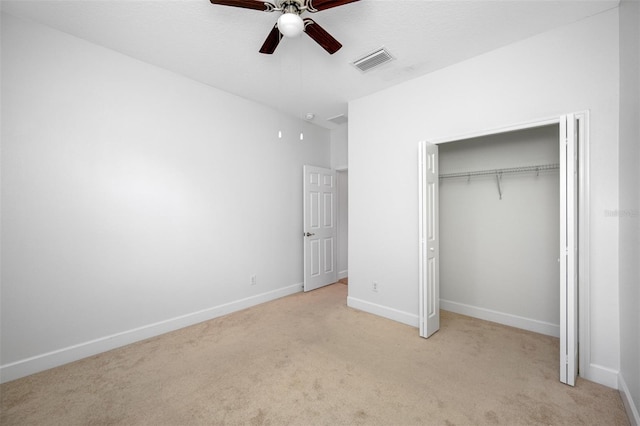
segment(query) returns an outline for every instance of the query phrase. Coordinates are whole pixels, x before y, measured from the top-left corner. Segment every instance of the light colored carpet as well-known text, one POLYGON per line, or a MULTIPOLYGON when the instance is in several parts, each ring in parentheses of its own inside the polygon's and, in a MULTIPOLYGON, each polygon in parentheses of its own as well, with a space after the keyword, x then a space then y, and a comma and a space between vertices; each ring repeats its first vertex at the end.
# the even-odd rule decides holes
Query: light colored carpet
POLYGON ((1 425, 242 425, 329 425, 346 424, 401 425, 629 425, 618 391, 580 379, 575 389, 558 382, 558 339, 444 312, 440 331, 428 340, 419 338, 417 329, 345 307, 348 286, 337 284, 305 294, 298 294, 1 385, 1 425))

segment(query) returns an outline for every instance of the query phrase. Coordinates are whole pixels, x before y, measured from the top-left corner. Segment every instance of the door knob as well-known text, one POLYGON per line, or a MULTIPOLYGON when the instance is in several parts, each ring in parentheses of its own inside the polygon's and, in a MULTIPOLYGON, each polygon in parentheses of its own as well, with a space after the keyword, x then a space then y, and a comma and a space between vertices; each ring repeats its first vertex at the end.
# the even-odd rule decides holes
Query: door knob
POLYGON ((307 232, 303 235, 307 237, 313 236, 316 234, 307 232))

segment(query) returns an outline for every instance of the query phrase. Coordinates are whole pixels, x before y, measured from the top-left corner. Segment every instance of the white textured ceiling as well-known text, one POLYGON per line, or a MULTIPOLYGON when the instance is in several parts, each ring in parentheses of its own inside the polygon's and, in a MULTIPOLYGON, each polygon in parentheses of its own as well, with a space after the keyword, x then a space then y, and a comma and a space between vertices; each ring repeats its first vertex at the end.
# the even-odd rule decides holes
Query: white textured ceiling
POLYGON ((619 0, 552 1, 484 0, 458 1, 438 0, 363 0, 313 14, 312 18, 345 46, 332 56, 304 34, 298 39, 283 39, 273 56, 260 54, 258 50, 277 19, 278 14, 211 4, 208 0, 83 0, 3 1, 1 6, 4 12, 35 21, 146 62, 186 76, 206 84, 273 107, 301 118, 308 112, 315 113, 314 123, 329 128, 336 127, 326 118, 346 113, 349 101, 548 30, 579 20, 617 6, 619 0), (386 47, 397 59, 365 74, 350 65, 354 60, 382 46, 386 47))

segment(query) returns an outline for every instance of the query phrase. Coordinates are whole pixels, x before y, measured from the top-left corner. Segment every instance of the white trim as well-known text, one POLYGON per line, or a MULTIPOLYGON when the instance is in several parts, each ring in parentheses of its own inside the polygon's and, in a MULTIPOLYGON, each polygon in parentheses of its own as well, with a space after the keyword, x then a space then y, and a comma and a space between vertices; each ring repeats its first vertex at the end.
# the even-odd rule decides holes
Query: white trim
POLYGON ((622 375, 618 373, 618 387, 625 409, 630 422, 632 426, 640 426, 640 414, 635 404, 629 389, 622 375))
POLYGON ((578 375, 581 376, 581 366, 587 366, 591 365, 590 312, 590 219, 589 213, 590 199, 590 175, 589 166, 590 162, 589 149, 590 121, 589 110, 576 113, 574 115, 584 127, 577 126, 583 133, 578 139, 578 316, 578 343, 579 347, 578 356, 578 375))
MULTIPOLYGON (((337 200, 336 204, 337 208, 336 217, 336 226, 337 230, 336 241, 336 248, 335 253, 336 257, 335 261, 335 265, 338 265, 338 261, 342 254, 340 251, 340 247, 342 231, 343 226, 341 226, 339 218, 344 208, 346 207, 348 212, 348 182, 347 185, 347 206, 345 206, 339 201, 342 199, 341 195, 344 190, 343 186, 339 184, 338 174, 348 172, 348 169, 345 167, 341 169, 335 169, 336 173, 336 196, 337 200)), ((337 280, 343 279, 348 277, 348 270, 337 271, 337 280)), ((347 253, 345 253, 347 258, 347 268, 348 266, 348 246, 347 249, 347 253)), ((348 225, 346 227, 348 233, 348 225)), ((348 217, 346 222, 348 223, 348 217)))
POLYGON ((434 144, 439 144, 480 137, 493 135, 515 131, 525 130, 531 128, 541 127, 549 125, 559 124, 562 116, 555 116, 535 120, 518 123, 512 125, 475 131, 457 135, 431 139, 429 141, 434 144))
POLYGON ((441 309, 459 314, 465 315, 476 318, 526 330, 554 337, 559 337, 559 325, 524 317, 479 307, 442 299, 440 299, 440 305, 441 309))
POLYGON ((603 385, 614 389, 618 389, 618 379, 619 371, 610 368, 595 364, 591 364, 584 368, 583 369, 581 365, 580 377, 603 385))
POLYGON ((392 320, 414 327, 419 327, 419 319, 418 315, 413 314, 373 303, 349 296, 347 299, 347 306, 359 310, 366 312, 392 320))
POLYGON ((78 344, 21 360, 0 366, 0 383, 10 381, 110 350, 209 320, 302 291, 302 282, 285 287, 228 303, 151 324, 78 344))

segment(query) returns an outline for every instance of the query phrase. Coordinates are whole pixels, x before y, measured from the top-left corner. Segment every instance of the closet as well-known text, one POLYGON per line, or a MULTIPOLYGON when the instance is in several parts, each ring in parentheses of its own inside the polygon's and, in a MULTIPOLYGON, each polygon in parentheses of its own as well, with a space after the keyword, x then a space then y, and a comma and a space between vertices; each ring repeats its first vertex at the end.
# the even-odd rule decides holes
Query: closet
POLYGON ((558 337, 560 320, 559 264, 560 198, 558 124, 545 126, 438 144, 439 189, 439 255, 440 307, 446 310, 519 327, 558 337))

